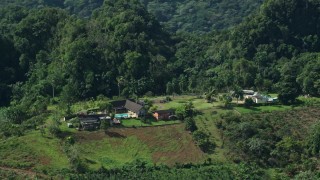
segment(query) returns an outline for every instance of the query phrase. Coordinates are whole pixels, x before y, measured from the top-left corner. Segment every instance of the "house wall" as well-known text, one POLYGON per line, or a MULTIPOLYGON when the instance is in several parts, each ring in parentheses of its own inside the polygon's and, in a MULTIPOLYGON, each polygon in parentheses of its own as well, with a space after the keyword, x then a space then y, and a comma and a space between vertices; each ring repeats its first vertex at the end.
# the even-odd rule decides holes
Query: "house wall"
POLYGON ((128 113, 129 117, 134 118, 138 118, 139 117, 138 114, 134 113, 136 112, 128 111, 128 113))
POLYGON ((155 117, 158 121, 159 119, 159 114, 157 113, 153 113, 153 117, 155 117))
POLYGON ((266 103, 268 101, 266 99, 262 99, 254 98, 255 103, 259 104, 260 103, 266 103))

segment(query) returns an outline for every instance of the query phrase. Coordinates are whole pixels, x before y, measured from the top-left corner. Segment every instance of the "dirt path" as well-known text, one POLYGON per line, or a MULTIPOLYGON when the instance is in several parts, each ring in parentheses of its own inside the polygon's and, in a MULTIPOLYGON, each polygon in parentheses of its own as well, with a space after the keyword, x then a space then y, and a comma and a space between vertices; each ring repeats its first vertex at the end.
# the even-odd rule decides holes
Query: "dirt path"
POLYGON ((38 178, 45 179, 51 179, 48 176, 43 174, 34 172, 30 170, 25 170, 13 168, 7 167, 1 167, 0 165, 0 170, 9 171, 17 173, 19 175, 25 176, 32 179, 38 178))

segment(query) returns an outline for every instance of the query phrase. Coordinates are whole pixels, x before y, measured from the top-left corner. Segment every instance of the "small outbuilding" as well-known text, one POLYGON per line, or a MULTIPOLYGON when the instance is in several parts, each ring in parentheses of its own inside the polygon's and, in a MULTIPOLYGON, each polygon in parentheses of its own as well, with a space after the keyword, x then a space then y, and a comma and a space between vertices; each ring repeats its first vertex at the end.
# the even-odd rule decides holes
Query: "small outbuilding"
POLYGON ((158 120, 169 120, 171 116, 175 114, 175 111, 173 109, 169 109, 167 110, 158 110, 153 112, 153 117, 154 117, 158 120))
POLYGON ((81 118, 79 119, 80 123, 80 129, 87 130, 94 130, 99 129, 101 122, 99 118, 91 117, 84 117, 86 118, 81 118))

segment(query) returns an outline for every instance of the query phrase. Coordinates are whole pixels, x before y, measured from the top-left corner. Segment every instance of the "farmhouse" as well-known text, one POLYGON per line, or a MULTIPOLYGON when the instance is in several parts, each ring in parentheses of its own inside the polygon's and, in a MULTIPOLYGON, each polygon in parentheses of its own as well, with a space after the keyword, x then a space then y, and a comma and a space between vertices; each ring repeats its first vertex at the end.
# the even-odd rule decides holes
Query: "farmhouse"
POLYGON ((170 109, 166 110, 162 110, 154 111, 153 113, 153 117, 154 117, 158 120, 166 120, 170 119, 171 116, 174 115, 174 110, 170 109))
POLYGON ((128 99, 126 100, 115 101, 111 102, 115 113, 115 117, 118 118, 137 118, 142 116, 145 115, 145 110, 141 104, 136 103, 131 100, 128 99))
POLYGON ((137 118, 141 116, 145 115, 145 110, 142 105, 141 105, 129 100, 126 100, 125 108, 128 110, 128 116, 133 118, 137 118))
POLYGON ((255 93, 252 95, 247 95, 246 94, 245 99, 251 98, 253 101, 254 102, 257 104, 264 103, 274 103, 277 99, 278 98, 273 98, 267 95, 264 95, 257 92, 253 92, 255 93))

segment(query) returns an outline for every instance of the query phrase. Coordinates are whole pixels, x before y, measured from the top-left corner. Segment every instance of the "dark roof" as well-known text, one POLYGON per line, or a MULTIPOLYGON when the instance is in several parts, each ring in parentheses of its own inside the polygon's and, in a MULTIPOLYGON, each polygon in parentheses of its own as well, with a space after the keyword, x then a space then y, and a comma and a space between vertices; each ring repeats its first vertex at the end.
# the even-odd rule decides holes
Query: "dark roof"
POLYGON ((126 100, 125 107, 127 109, 133 112, 138 113, 139 113, 139 111, 144 107, 141 105, 136 103, 129 100, 126 100))
POLYGON ((99 122, 99 119, 97 118, 91 117, 87 117, 85 118, 80 118, 80 122, 83 123, 94 123, 99 122))
POLYGON ((154 113, 163 114, 168 113, 172 113, 176 112, 172 109, 167 109, 169 110, 160 110, 154 111, 154 113))
POLYGON ((113 107, 116 108, 120 108, 125 106, 126 100, 117 100, 119 101, 114 101, 110 102, 113 107))
MULTIPOLYGON (((114 109, 123 109, 121 108, 125 107, 126 101, 128 100, 118 100, 110 102, 114 109)), ((130 99, 128 99, 132 101, 134 100, 130 99)))

